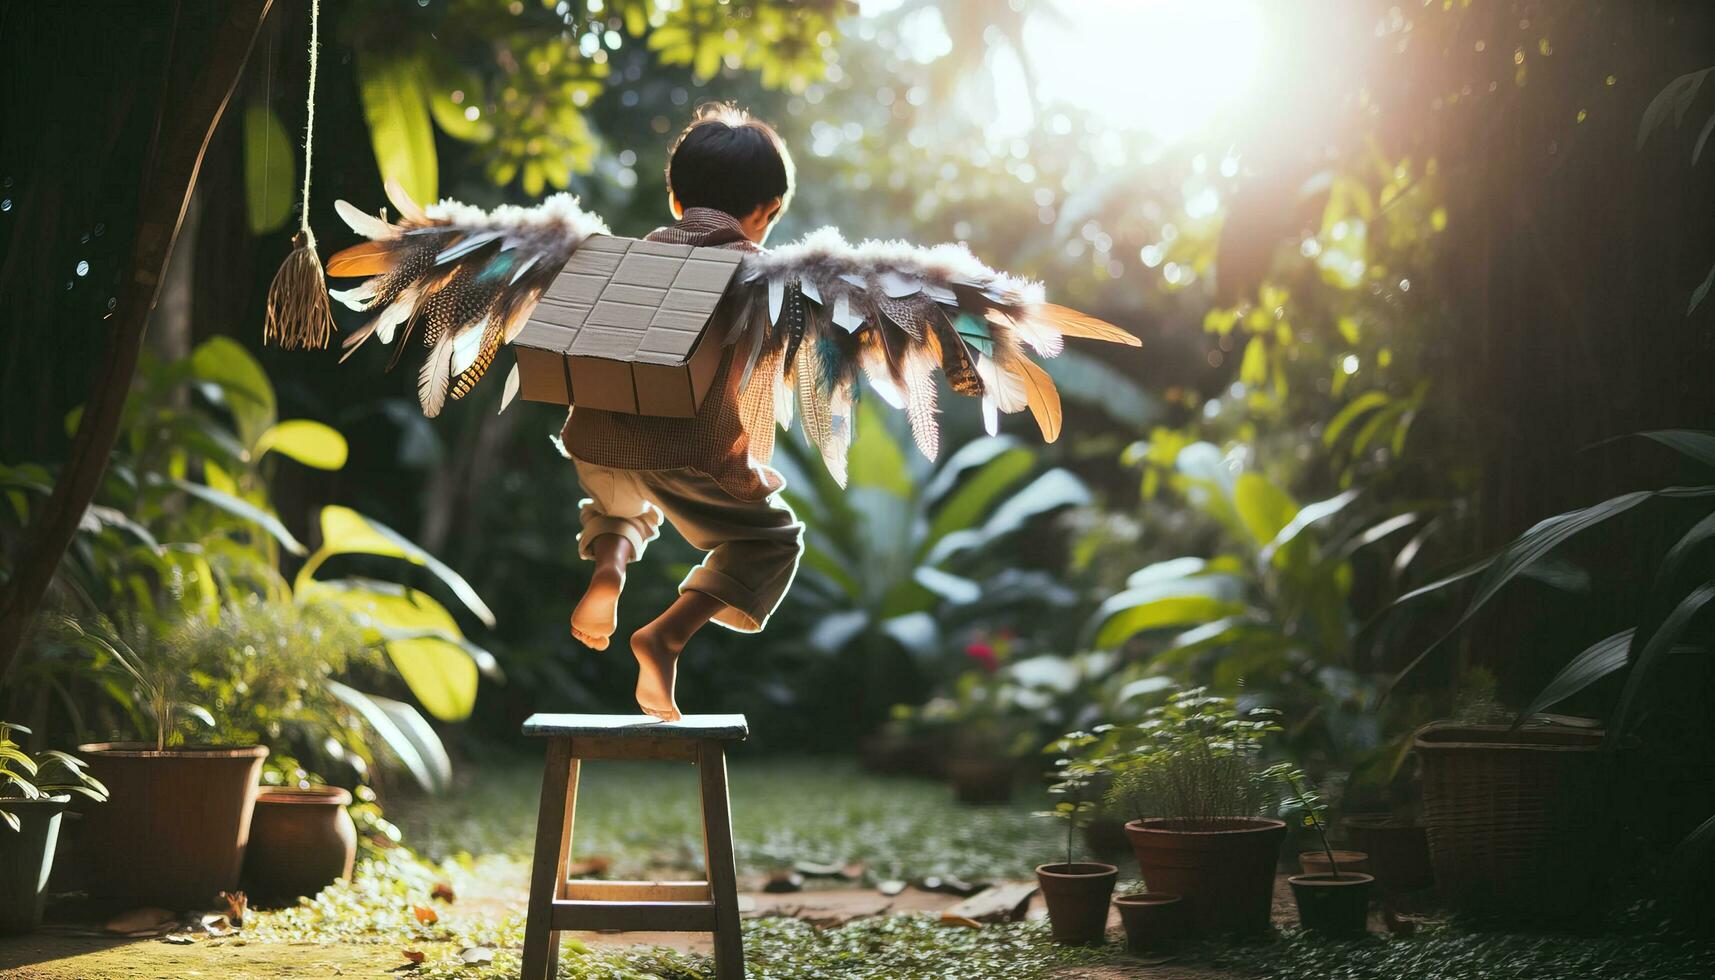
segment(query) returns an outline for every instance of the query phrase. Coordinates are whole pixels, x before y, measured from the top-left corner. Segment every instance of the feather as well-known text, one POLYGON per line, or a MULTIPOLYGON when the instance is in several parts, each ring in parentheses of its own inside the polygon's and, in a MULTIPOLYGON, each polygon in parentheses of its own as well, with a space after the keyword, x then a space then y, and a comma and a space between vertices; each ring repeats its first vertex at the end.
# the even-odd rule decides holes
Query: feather
POLYGON ((375 280, 367 280, 356 287, 346 290, 328 290, 328 295, 348 308, 358 312, 366 311, 377 296, 375 280))
POLYGON ((938 454, 938 431, 936 387, 934 381, 931 361, 920 355, 913 355, 908 365, 906 377, 906 410, 916 444, 926 459, 935 460, 938 454))
POLYGON ((327 275, 335 277, 353 277, 381 275, 393 271, 399 250, 397 241, 371 241, 356 244, 330 256, 325 267, 327 275))
POLYGON ((922 284, 920 280, 912 279, 891 271, 883 271, 879 277, 879 282, 885 295, 889 298, 900 298, 914 295, 921 291, 922 284))
POLYGON ((785 296, 785 281, 774 278, 767 283, 768 323, 778 326, 785 296))
POLYGON ((990 437, 998 434, 998 411, 995 399, 985 393, 981 400, 983 420, 985 430, 990 437))
POLYGON ((502 413, 506 410, 518 395, 521 383, 520 378, 520 370, 518 365, 515 361, 507 376, 504 386, 501 404, 497 414, 502 413))
POLYGON ((802 420, 801 430, 807 442, 823 453, 831 438, 831 420, 827 402, 828 391, 822 382, 824 370, 817 344, 806 344, 801 346, 798 357, 797 388, 800 416, 802 420))
POLYGON ((1029 409, 1037 422, 1046 443, 1053 443, 1058 439, 1062 428, 1062 411, 1060 399, 1056 386, 1046 371, 1026 357, 1020 356, 1014 363, 1026 395, 1029 409))
POLYGON ((796 392, 796 361, 787 360, 782 370, 782 381, 773 388, 774 415, 780 427, 790 432, 794 413, 793 403, 796 392))
POLYGON ((450 367, 453 374, 462 374, 474 364, 483 347, 482 342, 487 326, 486 322, 463 330, 453 336, 453 351, 450 367))
POLYGON ((418 225, 430 223, 423 210, 396 179, 390 178, 384 182, 384 192, 405 223, 418 225))
POLYGON ((831 315, 834 323, 851 333, 855 333, 864 324, 864 318, 859 314, 852 312, 849 295, 842 293, 835 298, 833 310, 831 315))
POLYGON ((819 305, 822 301, 820 292, 809 276, 801 276, 799 280, 800 291, 807 297, 819 305))
POLYGON ((1041 357, 1050 358, 1059 356, 1064 347, 1064 338, 1060 332, 1047 324, 1029 317, 1014 317, 998 309, 989 311, 986 316, 990 322, 1009 328, 1016 336, 1027 344, 1041 357))
POLYGON ((336 200, 335 205, 336 212, 354 232, 376 241, 394 239, 401 229, 380 218, 366 213, 344 200, 336 200))
POLYGON ((437 417, 444 406, 451 374, 451 362, 454 346, 452 339, 444 335, 435 345, 421 366, 419 374, 419 398, 425 417, 437 417))
POLYGON ((976 370, 984 384, 985 392, 992 396, 999 411, 1011 414, 1028 408, 1028 398, 1022 380, 1012 373, 999 369, 992 358, 979 352, 976 363, 976 370))
POLYGON ((1064 335, 1113 342, 1135 347, 1141 346, 1141 342, 1137 337, 1106 322, 1071 309, 1051 303, 1039 303, 1030 310, 1032 317, 1049 320, 1048 325, 1064 335))

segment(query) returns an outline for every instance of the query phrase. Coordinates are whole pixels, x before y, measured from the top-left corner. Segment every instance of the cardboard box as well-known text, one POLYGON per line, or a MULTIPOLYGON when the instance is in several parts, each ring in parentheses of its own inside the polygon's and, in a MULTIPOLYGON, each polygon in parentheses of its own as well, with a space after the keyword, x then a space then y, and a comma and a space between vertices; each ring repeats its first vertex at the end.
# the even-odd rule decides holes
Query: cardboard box
POLYGON ((520 396, 530 400, 649 415, 689 417, 697 413, 719 366, 723 341, 706 328, 736 274, 743 254, 737 250, 669 244, 612 236, 592 236, 578 247, 512 343, 519 364, 520 396))

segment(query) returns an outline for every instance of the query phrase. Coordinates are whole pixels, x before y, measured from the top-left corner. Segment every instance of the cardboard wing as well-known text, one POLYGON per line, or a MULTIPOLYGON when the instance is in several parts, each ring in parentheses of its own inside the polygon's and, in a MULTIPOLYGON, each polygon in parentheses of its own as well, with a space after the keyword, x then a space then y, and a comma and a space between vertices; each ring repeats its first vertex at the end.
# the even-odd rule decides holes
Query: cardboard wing
POLYGON ((602 235, 589 237, 576 250, 512 343, 519 367, 520 395, 525 399, 638 414, 689 417, 697 414, 719 365, 723 339, 708 329, 710 320, 737 271, 743 254, 735 250, 679 245, 602 235))

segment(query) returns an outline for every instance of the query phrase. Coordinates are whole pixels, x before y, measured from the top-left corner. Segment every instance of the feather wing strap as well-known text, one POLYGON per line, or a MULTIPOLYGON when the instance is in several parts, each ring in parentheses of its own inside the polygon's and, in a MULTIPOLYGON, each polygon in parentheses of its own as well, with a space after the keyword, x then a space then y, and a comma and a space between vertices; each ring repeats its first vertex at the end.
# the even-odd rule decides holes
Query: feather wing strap
POLYGON ((353 230, 369 239, 329 257, 325 271, 335 277, 367 277, 352 289, 329 291, 334 299, 353 309, 377 314, 366 325, 345 338, 343 360, 373 336, 385 344, 401 339, 392 361, 396 363, 410 335, 419 329, 429 353, 419 371, 419 396, 425 415, 436 416, 449 398, 463 398, 484 375, 502 346, 517 335, 536 303, 580 243, 591 235, 608 232, 601 219, 580 209, 576 198, 560 193, 531 208, 504 206, 488 212, 449 199, 426 208, 418 206, 396 183, 388 181, 387 195, 400 216, 395 223, 366 213, 341 200, 335 209, 353 230))
POLYGON ((985 422, 992 431, 995 415, 1030 410, 1047 441, 1054 441, 1063 429, 1060 397, 1050 376, 1030 358, 1057 356, 1066 336, 1139 346, 1137 337, 1097 318, 1046 301, 1042 284, 986 267, 962 245, 914 246, 898 241, 848 244, 835 229, 825 228, 777 250, 746 256, 739 277, 748 293, 729 343, 743 342, 747 366, 765 356, 784 354, 784 371, 768 378, 779 388, 779 420, 787 422, 795 400, 807 434, 821 448, 832 472, 842 471, 845 446, 835 435, 836 398, 847 399, 839 408, 848 408, 860 372, 883 401, 907 412, 919 450, 932 458, 939 449, 935 373, 939 369, 955 393, 982 399, 985 422), (803 316, 791 316, 795 302, 803 304, 803 316), (831 457, 835 451, 843 458, 837 467, 831 457))

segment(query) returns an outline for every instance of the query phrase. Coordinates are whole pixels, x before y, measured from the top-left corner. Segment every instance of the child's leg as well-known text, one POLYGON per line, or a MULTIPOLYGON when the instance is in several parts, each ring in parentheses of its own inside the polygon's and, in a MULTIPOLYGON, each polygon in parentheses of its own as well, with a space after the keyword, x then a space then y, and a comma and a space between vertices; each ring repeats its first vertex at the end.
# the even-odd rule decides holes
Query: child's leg
POLYGON ((625 581, 625 565, 641 556, 649 541, 658 536, 663 513, 641 496, 641 487, 632 473, 574 460, 582 488, 591 496, 581 502, 580 517, 584 532, 579 537, 580 555, 596 563, 588 588, 571 616, 571 632, 576 639, 595 650, 605 649, 616 626, 617 603, 625 581))
POLYGON ((576 639, 595 650, 606 649, 617 622, 617 604, 625 583, 625 565, 636 558, 629 540, 618 534, 603 534, 593 540, 589 548, 595 564, 588 587, 571 615, 570 629, 576 639))
POLYGON ((783 596, 794 575, 801 550, 802 528, 788 506, 773 497, 753 501, 733 498, 708 477, 694 470, 652 471, 642 476, 647 491, 690 544, 709 553, 680 586, 680 596, 662 615, 632 635, 631 646, 639 662, 638 701, 644 712, 672 721, 680 716, 673 693, 677 658, 691 637, 711 620, 742 632, 758 632, 783 596))

